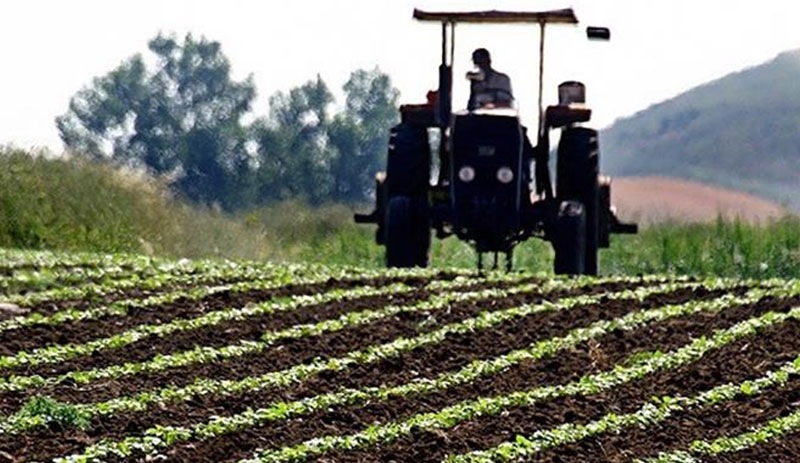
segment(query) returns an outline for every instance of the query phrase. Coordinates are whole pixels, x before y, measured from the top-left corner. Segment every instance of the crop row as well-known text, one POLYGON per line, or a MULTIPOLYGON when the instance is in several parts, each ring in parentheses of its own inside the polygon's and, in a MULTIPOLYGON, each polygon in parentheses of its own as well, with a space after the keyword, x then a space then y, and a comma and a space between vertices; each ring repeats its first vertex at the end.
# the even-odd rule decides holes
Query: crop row
POLYGON ((45 302, 56 302, 74 299, 90 300, 114 292, 133 289, 151 291, 170 285, 180 285, 201 284, 218 280, 270 277, 276 276, 276 269, 269 267, 222 267, 215 265, 205 266, 199 263, 194 265, 153 269, 152 273, 143 272, 130 274, 126 279, 105 279, 101 281, 89 281, 82 284, 38 291, 33 291, 22 294, 10 294, 2 297, 2 301, 28 307, 45 302))
MULTIPOLYGON (((774 419, 750 431, 733 436, 720 437, 711 441, 699 440, 692 442, 688 450, 680 450, 662 454, 657 457, 643 460, 636 460, 636 463, 700 463, 703 457, 731 454, 757 446, 800 431, 800 407, 788 415, 774 419)), ((797 374, 797 370, 800 369, 800 357, 793 362, 792 374, 783 369, 775 375, 797 374)), ((752 395, 755 390, 748 384, 747 391, 752 395)))
MULTIPOLYGON (((181 264, 166 264, 152 269, 152 274, 143 275, 133 274, 130 278, 119 280, 110 280, 60 288, 3 296, 0 301, 28 307, 44 302, 52 302, 73 299, 92 299, 114 292, 133 289, 151 291, 172 285, 190 285, 211 284, 218 282, 267 279, 287 285, 299 280, 311 278, 323 279, 324 277, 335 279, 344 277, 361 278, 382 275, 375 271, 357 271, 349 272, 322 267, 293 264, 289 265, 261 264, 246 265, 220 261, 179 261, 181 264)), ((412 272, 392 272, 384 275, 388 278, 398 277, 412 272)), ((425 276, 433 276, 430 272, 425 276)))
MULTIPOLYGON (((348 353, 345 357, 318 360, 308 364, 300 364, 285 370, 236 381, 226 380, 201 379, 186 387, 170 387, 151 392, 145 392, 132 397, 114 399, 103 403, 77 407, 86 418, 123 411, 142 411, 153 405, 163 406, 170 402, 188 401, 203 395, 230 395, 300 382, 314 374, 344 370, 354 364, 368 364, 396 356, 402 353, 440 342, 450 335, 460 333, 469 333, 487 329, 514 318, 519 318, 539 312, 565 310, 575 306, 596 302, 602 298, 623 300, 628 299, 639 300, 650 295, 671 292, 683 285, 673 283, 649 288, 640 288, 635 291, 569 298, 559 301, 519 307, 497 312, 488 312, 473 318, 443 326, 439 329, 410 339, 398 339, 390 343, 348 353)), ((25 429, 35 425, 36 421, 21 421, 17 418, 11 418, 0 428, 10 431, 15 428, 25 429)), ((441 387, 458 383, 468 377, 462 375, 452 379, 445 377, 430 386, 441 387)), ((545 294, 563 285, 552 283, 540 289, 545 294)), ((509 293, 521 292, 525 287, 508 289, 509 293)), ((477 371, 484 375, 490 371, 481 367, 477 371)), ((499 364, 494 366, 495 370, 504 366, 499 364)))
MULTIPOLYGON (((46 266, 42 267, 32 266, 21 266, 17 268, 7 268, 0 275, 0 288, 6 297, 14 293, 39 291, 56 286, 74 286, 84 283, 94 282, 101 284, 110 280, 128 278, 137 278, 143 281, 148 279, 170 274, 182 275, 212 271, 216 273, 239 269, 247 271, 264 266, 264 264, 241 264, 224 261, 196 261, 188 260, 170 261, 158 259, 144 258, 121 260, 110 257, 108 261, 97 265, 90 263, 83 265, 46 266)), ((0 270, 4 267, 0 262, 0 270)))
POLYGON ((99 280, 109 280, 152 275, 156 274, 156 269, 151 267, 135 270, 118 266, 113 267, 65 268, 28 269, 18 270, 6 276, 0 276, 0 294, 6 295, 23 292, 28 292, 46 289, 56 286, 72 286, 87 282, 95 282, 99 280))
POLYGON ((36 349, 32 351, 22 351, 10 356, 0 357, 0 369, 14 368, 22 365, 31 366, 64 362, 79 357, 95 354, 107 349, 118 349, 150 337, 165 337, 181 331, 195 330, 204 327, 217 325, 227 321, 240 320, 253 316, 270 314, 294 310, 302 307, 326 303, 338 300, 346 300, 374 296, 405 293, 416 290, 402 283, 397 283, 379 288, 368 286, 347 290, 337 290, 315 295, 305 295, 285 297, 277 300, 239 308, 234 307, 210 312, 191 319, 177 319, 167 323, 139 325, 125 332, 79 344, 61 344, 36 349))
MULTIPOLYGON (((93 283, 84 286, 70 287, 59 290, 30 293, 23 296, 5 298, 5 301, 28 306, 46 301, 52 303, 60 300, 102 295, 126 289, 148 290, 152 291, 176 285, 186 289, 174 289, 164 293, 113 301, 94 307, 70 307, 52 312, 35 312, 0 321, 0 332, 36 325, 57 325, 68 322, 97 319, 108 316, 124 316, 132 309, 141 309, 171 303, 177 300, 196 301, 223 292, 239 293, 248 291, 277 289, 290 285, 315 285, 334 279, 343 283, 379 277, 375 272, 364 272, 342 275, 329 271, 293 265, 281 266, 262 265, 258 266, 222 265, 216 263, 209 267, 204 267, 200 264, 179 272, 163 273, 144 279, 139 277, 129 280, 114 281, 101 284, 93 283)), ((396 272, 398 278, 406 275, 396 272)))
MULTIPOLYGON (((179 275, 180 268, 155 272, 167 279, 224 270, 230 281, 220 285, 220 278, 193 290, 181 288, 179 283, 164 283, 168 291, 122 300, 104 299, 83 310, 65 304, 65 309, 52 313, 37 313, 0 322, 0 332, 29 326, 48 325, 57 331, 60 324, 95 319, 105 336, 98 338, 84 328, 77 343, 52 345, 28 343, 26 349, 0 359, 0 369, 62 364, 59 372, 41 368, 43 377, 27 371, 25 376, 11 376, 0 380, 0 392, 11 393, 5 410, 16 410, 16 397, 29 397, 32 403, 47 402, 48 398, 29 394, 49 394, 49 389, 75 403, 63 403, 63 410, 77 414, 76 424, 91 421, 97 426, 70 449, 52 455, 83 452, 58 461, 97 461, 107 457, 161 458, 172 454, 174 446, 180 453, 200 442, 208 446, 225 437, 248 429, 253 436, 279 422, 318 420, 323 410, 352 409, 448 391, 448 400, 434 408, 416 408, 427 400, 416 398, 409 403, 416 404, 394 420, 359 421, 375 425, 352 426, 331 436, 309 425, 301 439, 252 453, 255 446, 235 456, 245 462, 268 461, 300 461, 318 456, 336 459, 347 451, 383 446, 424 432, 449 433, 461 423, 502 415, 509 411, 564 397, 590 396, 631 384, 662 371, 671 371, 695 362, 711 351, 717 350, 789 320, 800 319, 799 307, 786 313, 770 312, 754 317, 749 309, 737 312, 754 318, 729 326, 731 322, 706 327, 706 333, 724 325, 707 337, 691 338, 688 344, 671 343, 672 350, 665 353, 655 350, 638 353, 605 372, 594 366, 579 380, 557 385, 541 385, 529 390, 502 389, 502 394, 463 398, 461 393, 483 378, 498 377, 520 365, 541 362, 549 358, 557 358, 580 345, 613 338, 612 332, 637 330, 669 319, 706 313, 712 318, 730 306, 749 306, 773 297, 782 300, 800 296, 800 284, 792 282, 689 281, 659 277, 628 279, 535 281, 529 276, 491 274, 489 283, 478 284, 478 280, 428 271, 406 271, 393 274, 342 271, 300 266, 291 269, 258 265, 229 266, 216 264, 179 275), (312 395, 295 395, 296 386, 323 372, 322 378, 357 367, 359 374, 378 371, 361 368, 366 364, 393 365, 389 360, 430 345, 433 351, 449 352, 453 337, 466 341, 484 332, 483 340, 502 326, 503 335, 524 317, 531 327, 544 314, 603 304, 607 301, 643 301, 647 298, 646 308, 636 310, 636 304, 613 304, 606 317, 593 308, 590 321, 579 315, 575 324, 536 338, 527 337, 504 350, 492 349, 486 358, 465 352, 462 363, 443 368, 434 368, 424 376, 398 375, 400 381, 385 383, 356 381, 346 389, 331 389, 315 379, 302 389, 312 395), (223 345, 206 336, 197 347, 160 355, 140 361, 128 355, 109 357, 105 363, 97 360, 95 353, 123 348, 152 338, 169 338, 178 333, 219 326, 228 330, 234 323, 274 314, 277 326, 255 324, 263 331, 257 339, 229 333, 220 341, 233 344, 223 345), (268 370, 268 362, 256 370, 257 375, 214 378, 212 368, 194 369, 194 365, 213 364, 224 370, 228 360, 243 358, 245 363, 283 349, 283 342, 295 349, 299 340, 310 346, 318 337, 321 342, 348 338, 348 343, 331 355, 296 360, 290 355, 283 355, 277 371, 268 370), (180 299, 199 301, 220 293, 240 291, 266 295, 263 302, 221 305, 228 297, 219 297, 189 318, 167 316, 167 321, 133 324, 140 304, 157 309, 180 299), (188 372, 203 371, 204 378, 190 373, 183 382, 134 381, 134 387, 123 388, 127 396, 92 397, 83 386, 103 379, 124 380, 127 376, 183 369, 188 372), (371 297, 412 293, 415 283, 437 277, 420 291, 433 296, 421 302, 407 303, 408 297, 399 298, 404 304, 369 307, 365 301, 355 310, 339 302, 371 297), (215 416, 221 408, 198 409, 176 421, 163 414, 179 403, 187 410, 199 403, 231 403, 242 395, 252 408, 238 408, 229 415, 215 416), (147 414, 134 436, 120 426, 111 439, 100 440, 103 436, 103 417, 127 418, 133 413, 147 414), (317 296, 301 289, 270 293, 269 289, 301 285, 304 278, 321 284, 317 296), (374 324, 389 328, 381 337, 359 345, 354 334, 368 332, 374 324), (320 319, 307 309, 300 318, 280 315, 325 304, 325 318, 320 319), (570 292, 611 282, 605 292, 583 296, 570 296, 570 292), (681 292, 670 299, 680 303, 653 308, 653 302, 666 300, 651 296, 681 292), (620 291, 625 285, 613 286, 628 281, 656 286, 620 291), (505 300, 511 296, 500 309, 486 304, 479 313, 481 301, 505 300), (127 325, 114 331, 110 317, 124 317, 127 325), (700 290, 696 301, 681 303, 692 289, 700 290), (519 297, 529 293, 537 302, 509 308, 511 302, 529 302, 531 296, 519 297), (272 394, 272 390, 285 388, 293 392, 272 394), (508 287, 482 289, 492 284, 508 287), (78 357, 87 359, 83 362, 69 363, 78 357), (76 397, 68 390, 76 384, 76 397), (560 299, 545 296, 554 291, 560 299), (342 337, 328 336, 342 331, 342 337), (371 274, 380 280, 371 283, 371 274), (237 278, 249 272, 243 281, 237 278), (459 315, 450 314, 454 307, 459 315)), ((548 424, 549 429, 528 429, 516 441, 497 444, 497 439, 473 453, 449 456, 450 461, 494 461, 526 459, 543 449, 610 432, 622 431, 636 425, 651 426, 686 410, 718 403, 693 392, 641 403, 623 414, 594 415, 589 423, 548 424)), ((741 450, 797 431, 799 418, 793 414, 769 421, 751 432, 735 431, 730 437, 700 439, 681 449, 642 462, 696 461, 703 457, 741 450)), ((768 375, 749 383, 734 376, 725 380, 733 382, 711 389, 722 401, 756 394, 782 384, 796 373, 800 359, 796 359, 768 375), (780 378, 771 384, 769 378, 780 378)), ((53 423, 51 418, 31 405, 10 416, 0 417, 0 433, 11 439, 53 423)), ((32 287, 44 286, 45 278, 80 281, 79 277, 55 268, 41 273, 42 279, 32 287)), ((102 277, 102 271, 90 266, 76 265, 76 275, 86 270, 86 281, 102 277)), ((21 265, 15 270, 5 272, 9 281, 37 273, 21 265)), ((131 267, 108 267, 108 274, 124 275, 123 279, 106 278, 104 282, 135 280, 124 273, 131 267)), ((124 287, 87 294, 120 294, 124 287)), ((465 449, 449 448, 438 455, 461 452, 465 449)), ((58 293, 39 291, 58 300, 58 293)), ((629 404, 634 407, 648 395, 629 404)), ((198 283, 187 278, 186 286, 198 283)), ((414 361, 427 358, 418 354, 414 361)))
MULTIPOLYGON (((423 301, 409 306, 393 305, 377 309, 344 314, 337 318, 290 327, 283 330, 263 333, 258 341, 241 341, 224 347, 214 348, 202 346, 168 355, 160 355, 150 360, 83 371, 72 371, 59 376, 44 378, 38 375, 22 376, 11 376, 0 379, 0 391, 21 391, 31 387, 57 384, 67 380, 82 385, 96 380, 115 378, 147 372, 154 372, 194 364, 233 358, 260 352, 281 340, 296 339, 332 332, 367 324, 403 313, 408 313, 439 310, 446 308, 454 302, 473 301, 502 298, 514 294, 537 291, 576 288, 590 284, 588 279, 572 280, 554 280, 543 285, 536 283, 526 283, 507 289, 488 289, 470 292, 438 293, 423 301)), ((431 283, 432 289, 443 290, 464 285, 465 281, 457 279, 450 282, 445 281, 431 283)), ((275 310, 271 302, 252 308, 236 309, 226 312, 240 315, 246 312, 275 310)), ((55 348, 50 351, 44 349, 42 356, 52 362, 63 361, 68 354, 57 352, 55 348)), ((214 312, 212 317, 201 316, 199 324, 212 322, 217 319, 226 317, 225 312, 214 312)), ((197 320, 177 320, 171 327, 185 326, 190 330, 192 324, 198 325, 197 320)), ((24 359, 30 364, 36 362, 30 357, 21 356, 16 358, 24 359)), ((398 292, 401 287, 391 287, 387 292, 398 292)), ((161 325, 155 325, 147 329, 159 331, 161 325)), ((334 296, 316 296, 342 298, 338 293, 330 293, 334 296)), ((84 349, 92 349, 89 342, 84 349)), ((503 278, 507 281, 511 281, 508 276, 503 278)))
POLYGON ((140 268, 172 262, 164 259, 139 255, 84 253, 68 253, 52 251, 36 250, 0 249, 0 269, 10 271, 21 269, 40 269, 82 267, 119 267, 140 268))
MULTIPOLYGON (((597 282, 594 280, 587 280, 574 282, 567 280, 569 281, 560 282, 558 281, 544 285, 536 291, 532 293, 536 299, 541 299, 535 294, 542 294, 542 289, 548 286, 552 287, 556 289, 566 287, 573 287, 578 288, 573 292, 580 292, 580 286, 591 285, 597 282)), ((57 396, 63 392, 64 395, 60 396, 68 398, 65 400, 70 400, 75 395, 70 392, 71 386, 67 385, 64 387, 60 388, 61 392, 56 392, 57 396)), ((216 371, 222 371, 230 369, 230 365, 223 364, 216 367, 211 368, 207 368, 207 374, 214 375, 214 369, 219 369, 216 371)), ((39 406, 31 402, 31 407, 23 407, 27 411, 33 411, 39 408, 39 406)), ((470 307, 466 306, 460 307, 454 307, 452 308, 462 312, 464 308, 465 309, 470 308, 468 312, 472 311, 470 307)), ((87 394, 79 393, 78 395, 86 398, 82 400, 91 400, 91 395, 87 394)), ((108 386, 108 382, 105 382, 105 387, 109 387, 113 390, 118 390, 117 385, 108 386)), ((91 386, 87 388, 83 387, 78 388, 85 391, 89 391, 97 388, 91 386)), ((626 285, 620 285, 613 282, 612 280, 611 288, 619 287, 623 287, 626 285)), ((516 300, 523 300, 531 297, 528 294, 527 296, 514 298, 516 300)), ((261 355, 251 356, 256 360, 262 358, 266 358, 266 356, 261 355)), ((273 349, 269 356, 273 356, 273 353, 277 353, 283 349, 273 349)), ((592 288, 591 291, 595 292, 599 290, 603 290, 602 286, 597 288, 592 288)), ((190 378, 193 376, 192 371, 200 371, 198 370, 193 370, 191 371, 186 371, 190 375, 186 378, 190 378)), ((5 439, 6 445, 14 445, 10 443, 14 440, 5 439)), ((157 411, 162 410, 165 408, 162 406, 158 406, 154 411, 159 412, 157 411)), ((103 428, 108 429, 106 425, 102 423, 98 424, 103 428)), ((157 387, 158 382, 150 382, 153 386, 157 387)), ((387 326, 396 323, 392 319, 387 326)), ((268 369, 269 362, 268 362, 263 366, 268 369)), ((635 280, 635 284, 640 284, 640 280, 635 280)), ((295 346, 289 350, 296 350, 296 344, 293 345, 295 346)), ((440 317, 437 314, 433 314, 432 317, 440 317)), ((287 360, 291 361, 290 357, 294 356, 287 356, 287 360)), ((51 451, 50 454, 56 455, 58 454, 51 451)), ((352 348, 354 348, 358 345, 354 343, 352 348)), ((419 320, 421 319, 418 317, 411 317, 419 320)), ((6 410, 9 410, 9 406, 5 406, 6 410)), ((45 457, 41 455, 40 459, 45 459, 45 457)), ((20 451, 20 454, 24 454, 24 451, 20 451)), ((52 440, 59 440, 57 437, 52 440)), ((347 305, 342 305, 343 309, 347 305)), ((424 315, 423 318, 427 317, 427 315, 424 315)), ((491 305, 495 305, 493 301, 491 305)), ((450 309, 446 312, 450 313, 450 309)), ((561 290, 560 293, 564 293, 561 290)), ((508 306, 504 304, 500 305, 508 306)), ((250 359, 246 360, 250 362, 250 359)), ((448 319, 450 317, 448 314, 448 319)), ((475 306, 476 308, 479 306, 475 306)), ((164 384, 163 382, 160 384, 164 384)))
MULTIPOLYGON (((628 427, 636 426, 643 427, 658 423, 675 413, 691 407, 699 407, 733 399, 741 394, 748 396, 756 395, 767 388, 783 384, 792 376, 800 373, 800 356, 777 371, 767 373, 759 379, 718 386, 694 397, 666 396, 655 398, 650 402, 643 404, 638 411, 624 415, 611 413, 591 423, 578 425, 569 423, 554 429, 540 431, 529 437, 518 436, 515 442, 506 442, 492 449, 448 458, 448 463, 472 463, 517 460, 524 459, 548 448, 583 439, 601 433, 619 432, 628 427)), ((658 369, 674 368, 679 365, 696 360, 712 349, 716 349, 790 319, 800 319, 800 306, 786 312, 770 312, 737 324, 730 328, 715 332, 712 336, 699 338, 690 344, 667 355, 653 352, 649 355, 637 356, 637 361, 630 365, 605 374, 582 378, 578 382, 562 387, 550 388, 560 394, 595 394, 601 390, 608 389, 650 373, 658 369)), ((545 399, 544 395, 537 400, 545 399)))
MULTIPOLYGON (((692 346, 668 356, 663 356, 656 352, 638 355, 629 367, 618 368, 601 374, 584 377, 575 382, 562 386, 540 388, 497 397, 483 397, 458 404, 436 412, 420 414, 401 422, 375 425, 359 433, 347 436, 328 436, 314 439, 295 446, 275 451, 261 452, 254 461, 301 461, 311 456, 320 455, 333 450, 346 450, 387 443, 415 432, 448 429, 468 420, 481 416, 497 415, 510 408, 534 405, 539 401, 564 395, 593 394, 621 383, 635 380, 659 368, 673 368, 680 364, 697 359, 705 351, 697 352, 697 346, 692 346)), ((616 330, 632 330, 647 324, 673 317, 704 311, 717 312, 731 305, 751 303, 768 296, 786 296, 800 293, 800 285, 776 290, 753 289, 741 297, 726 295, 715 300, 662 307, 641 312, 635 312, 614 320, 602 320, 584 328, 575 329, 566 336, 537 343, 529 349, 513 352, 489 363, 479 362, 472 369, 488 368, 493 373, 511 364, 527 360, 538 360, 616 330)), ((703 337, 697 343, 705 346, 705 350, 719 347, 733 341, 735 337, 726 333, 717 344, 708 345, 703 337)), ((508 444, 490 456, 486 461, 503 456, 508 450, 508 444)), ((760 319, 747 321, 758 326, 760 319)), ((752 330, 742 334, 738 330, 740 336, 751 334, 752 330)), ((784 321, 779 316, 776 320, 784 321)))
MULTIPOLYGON (((470 382, 482 376, 495 374, 521 361, 552 355, 580 341, 630 324, 631 328, 646 322, 636 319, 622 318, 602 329, 595 326, 580 338, 574 331, 571 337, 540 342, 527 350, 516 351, 497 358, 474 362, 459 371, 444 374, 435 379, 420 379, 396 387, 338 391, 289 403, 281 402, 262 410, 251 410, 234 416, 219 418, 190 427, 157 427, 149 429, 143 437, 132 437, 116 443, 104 443, 89 448, 82 458, 89 459, 108 454, 125 454, 135 451, 155 452, 159 448, 187 439, 208 438, 270 421, 293 417, 334 406, 430 392, 470 382)), ((239 382, 223 383, 233 390, 256 389, 292 383, 322 371, 340 370, 358 362, 375 362, 424 345, 439 342, 449 334, 470 332, 487 329, 506 321, 543 311, 565 310, 580 305, 595 303, 604 298, 640 300, 650 294, 676 290, 675 284, 594 296, 582 296, 520 307, 496 312, 483 313, 477 317, 447 326, 433 332, 410 339, 399 339, 393 342, 351 353, 339 359, 320 360, 309 365, 299 365, 290 369, 239 382)), ((733 295, 720 299, 712 306, 718 310, 733 302, 733 295)), ((684 313, 674 308, 665 309, 660 312, 662 317, 684 313)), ((761 297, 764 293, 754 289, 751 297, 761 297)), ((209 393, 220 393, 220 384, 209 393)), ((206 381, 193 384, 202 389, 206 381)), ((646 321, 658 320, 651 313, 646 321)), ((386 429, 377 433, 385 438, 386 429)), ((776 290, 768 294, 780 294, 782 290, 776 290)), ((351 441, 345 439, 344 446, 351 445, 351 441)), ((705 307, 697 304, 688 304, 692 307, 705 307)), ((727 287, 722 282, 716 287, 727 287)))
MULTIPOLYGON (((141 309, 166 304, 180 299, 197 300, 222 292, 234 292, 285 287, 285 277, 270 271, 265 272, 257 269, 237 269, 233 272, 207 270, 198 273, 178 274, 163 274, 148 280, 147 286, 142 283, 139 277, 129 280, 122 280, 100 284, 96 283, 54 291, 35 293, 8 299, 24 306, 38 304, 47 301, 47 310, 37 311, 0 321, 0 332, 36 325, 53 325, 82 320, 90 320, 108 316, 120 316, 135 308, 141 309), (64 308, 52 310, 53 304, 65 299, 82 298, 92 299, 89 295, 95 296, 112 293, 127 289, 138 289, 155 290, 172 285, 186 286, 188 288, 175 290, 164 293, 105 302, 101 301, 99 305, 91 302, 77 307, 68 306, 64 308), (241 281, 236 283, 227 283, 227 281, 241 281)), ((311 284, 328 280, 328 275, 315 278, 298 277, 294 280, 302 284, 311 284)))
MULTIPOLYGON (((117 349, 152 336, 163 337, 179 332, 192 330, 256 316, 286 312, 339 300, 349 300, 384 295, 398 295, 419 290, 402 282, 376 288, 370 285, 362 286, 351 289, 337 289, 313 295, 292 295, 242 307, 229 307, 205 313, 194 318, 185 319, 181 318, 165 323, 140 325, 121 333, 80 344, 61 344, 36 349, 30 352, 22 351, 10 356, 0 357, 0 369, 62 362, 81 356, 95 354, 106 349, 117 349)), ((168 303, 178 299, 197 300, 219 291, 238 292, 280 288, 282 284, 264 280, 253 283, 242 283, 220 287, 200 288, 187 292, 178 291, 127 304, 113 304, 100 310, 62 312, 46 319, 51 323, 64 320, 67 313, 81 319, 93 318, 99 315, 124 315, 132 304, 138 308, 168 303)), ((451 281, 430 280, 423 288, 432 291, 450 291, 456 288, 466 288, 485 281, 474 279, 456 279, 451 281)), ((303 282, 310 285, 320 281, 312 279, 303 282)), ((518 280, 509 278, 508 283, 518 280)), ((45 320, 39 320, 43 325, 45 320)))

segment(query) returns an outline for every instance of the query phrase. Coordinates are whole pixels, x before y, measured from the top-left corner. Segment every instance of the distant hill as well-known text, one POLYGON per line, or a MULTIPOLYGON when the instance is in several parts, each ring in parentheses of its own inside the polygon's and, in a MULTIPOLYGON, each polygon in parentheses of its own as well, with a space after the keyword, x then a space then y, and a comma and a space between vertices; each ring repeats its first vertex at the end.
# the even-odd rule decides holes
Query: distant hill
POLYGON ((663 177, 620 177, 612 179, 612 202, 623 220, 634 220, 643 225, 671 220, 686 222, 706 222, 715 220, 719 216, 729 219, 738 218, 747 222, 763 223, 769 220, 783 217, 787 212, 777 203, 739 191, 716 187, 692 181, 663 177))
POLYGON ((601 133, 602 167, 605 173, 614 176, 654 175, 684 178, 752 193, 787 205, 800 211, 800 50, 783 53, 767 63, 738 72, 695 88, 667 101, 650 107, 628 118, 619 120, 601 133))

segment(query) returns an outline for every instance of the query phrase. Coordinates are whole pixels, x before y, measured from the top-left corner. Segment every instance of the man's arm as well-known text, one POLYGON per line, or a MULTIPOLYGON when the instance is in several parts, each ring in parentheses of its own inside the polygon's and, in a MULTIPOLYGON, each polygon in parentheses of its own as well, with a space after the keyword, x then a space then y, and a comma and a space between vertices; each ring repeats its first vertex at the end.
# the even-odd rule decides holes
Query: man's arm
POLYGON ((494 103, 499 106, 510 106, 514 99, 512 91, 510 79, 506 74, 500 73, 495 73, 491 83, 491 91, 493 95, 494 103))
POLYGON ((467 105, 467 110, 471 111, 475 110, 477 105, 476 100, 476 88, 475 90, 476 85, 475 81, 471 81, 470 86, 470 93, 467 105))

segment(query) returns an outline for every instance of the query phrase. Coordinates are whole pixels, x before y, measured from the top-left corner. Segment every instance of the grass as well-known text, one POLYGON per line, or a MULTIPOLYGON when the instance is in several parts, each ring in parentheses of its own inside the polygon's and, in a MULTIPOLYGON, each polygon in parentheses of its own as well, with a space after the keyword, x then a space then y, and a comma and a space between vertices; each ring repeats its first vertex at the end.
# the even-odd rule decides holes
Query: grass
MULTIPOLYGON (((165 185, 141 173, 116 171, 106 166, 49 157, 44 153, 33 153, 0 147, 0 247, 106 252, 139 253, 175 257, 317 262, 337 266, 383 267, 383 248, 374 243, 374 227, 354 224, 352 220, 354 208, 341 205, 329 205, 313 208, 298 200, 269 205, 238 217, 227 216, 213 209, 193 207, 171 198, 165 185)), ((642 274, 659 273, 756 278, 800 276, 800 217, 787 216, 781 219, 759 224, 720 218, 710 224, 690 224, 671 221, 648 226, 635 236, 613 236, 611 249, 601 251, 601 267, 604 274, 642 274)), ((452 238, 432 241, 431 260, 435 267, 475 268, 476 257, 470 246, 452 238)), ((515 268, 538 272, 552 270, 552 251, 549 243, 532 239, 516 248, 515 268)), ((369 205, 358 209, 365 213, 369 205)))
POLYGON ((709 275, 754 278, 781 277, 800 277, 800 217, 787 215, 783 218, 763 223, 747 223, 740 220, 726 220, 719 217, 714 223, 682 223, 673 221, 652 226, 641 231, 639 235, 612 238, 612 247, 602 257, 604 272, 630 274, 659 272, 676 274, 709 275))
MULTIPOLYGON (((614 235, 609 249, 600 251, 602 273, 629 275, 659 273, 750 278, 800 277, 800 216, 788 216, 764 224, 719 218, 711 223, 684 223, 672 221, 646 227, 637 235, 614 235)), ((352 224, 352 210, 342 206, 330 206, 317 211, 299 204, 288 203, 271 207, 261 218, 266 235, 276 242, 280 242, 283 253, 275 257, 288 260, 324 262, 329 264, 379 267, 383 265, 383 248, 374 243, 374 227, 352 224)), ((470 246, 451 237, 444 240, 432 240, 431 261, 433 266, 472 268, 476 266, 476 256, 470 246)), ((530 240, 517 247, 515 254, 515 268, 538 272, 551 272, 553 253, 550 244, 539 240, 530 240)), ((485 265, 491 264, 491 259, 486 258, 485 265)))
POLYGON ((162 183, 141 173, 115 170, 108 166, 61 158, 55 159, 46 152, 34 153, 0 147, 0 247, 120 253, 138 253, 179 257, 214 257, 263 259, 272 254, 270 243, 245 223, 225 216, 211 209, 198 209, 172 199, 162 183))

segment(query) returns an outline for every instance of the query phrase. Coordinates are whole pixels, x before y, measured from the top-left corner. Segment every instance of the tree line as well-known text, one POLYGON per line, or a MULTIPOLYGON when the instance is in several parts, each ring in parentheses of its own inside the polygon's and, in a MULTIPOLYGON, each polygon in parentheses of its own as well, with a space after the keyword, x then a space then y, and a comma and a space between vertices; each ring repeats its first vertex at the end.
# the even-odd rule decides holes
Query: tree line
POLYGON ((393 87, 389 77, 378 69, 353 71, 344 86, 345 104, 343 110, 333 113, 334 95, 320 76, 286 92, 278 92, 271 96, 269 114, 244 122, 251 113, 256 91, 252 76, 238 82, 232 79, 230 65, 218 42, 187 35, 182 42, 172 36, 160 34, 147 43, 156 60, 149 68, 142 54, 134 55, 104 76, 94 78, 91 85, 79 91, 71 98, 67 112, 56 118, 56 125, 67 150, 74 155, 125 166, 144 168, 168 181, 175 192, 187 199, 202 204, 214 204, 231 211, 289 198, 302 198, 313 204, 328 202, 358 202, 368 197, 373 186, 374 173, 384 164, 388 130, 398 120, 397 103, 399 92, 393 87))

